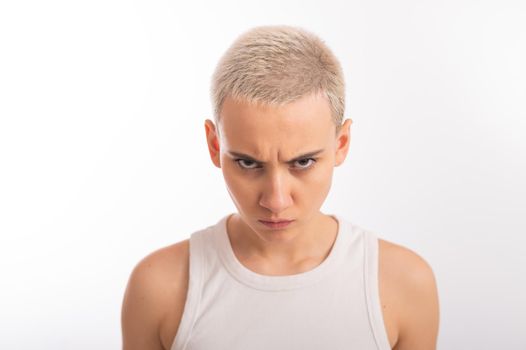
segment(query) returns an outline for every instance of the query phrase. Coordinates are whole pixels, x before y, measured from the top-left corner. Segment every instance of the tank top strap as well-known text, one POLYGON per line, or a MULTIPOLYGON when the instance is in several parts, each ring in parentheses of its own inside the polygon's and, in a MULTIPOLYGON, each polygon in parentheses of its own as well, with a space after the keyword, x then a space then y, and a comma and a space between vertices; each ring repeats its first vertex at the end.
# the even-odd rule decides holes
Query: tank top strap
POLYGON ((188 287, 184 309, 179 325, 178 329, 171 348, 173 350, 185 349, 190 338, 192 329, 195 323, 199 308, 201 297, 203 282, 205 278, 206 268, 206 253, 210 248, 210 239, 205 236, 213 232, 213 225, 203 229, 192 233, 189 240, 189 274, 188 287))
POLYGON ((390 346, 385 327, 382 310, 379 292, 379 285, 378 280, 379 276, 378 272, 379 266, 379 240, 377 234, 371 231, 358 228, 362 232, 364 243, 364 279, 366 300, 372 332, 378 349, 390 349, 390 346))

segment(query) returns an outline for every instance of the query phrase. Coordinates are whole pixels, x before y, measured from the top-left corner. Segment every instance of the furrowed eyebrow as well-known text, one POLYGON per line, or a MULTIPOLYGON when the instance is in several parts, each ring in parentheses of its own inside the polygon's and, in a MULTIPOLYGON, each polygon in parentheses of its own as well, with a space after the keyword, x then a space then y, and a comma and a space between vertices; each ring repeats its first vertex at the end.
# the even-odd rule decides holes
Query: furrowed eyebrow
MULTIPOLYGON (((227 151, 228 154, 234 157, 244 158, 244 159, 252 161, 257 163, 264 164, 265 164, 265 162, 258 160, 253 157, 249 155, 238 152, 232 151, 227 151)), ((311 157, 316 155, 324 151, 324 149, 318 149, 320 150, 313 151, 296 157, 290 160, 286 161, 286 163, 292 163, 298 160, 311 157)))

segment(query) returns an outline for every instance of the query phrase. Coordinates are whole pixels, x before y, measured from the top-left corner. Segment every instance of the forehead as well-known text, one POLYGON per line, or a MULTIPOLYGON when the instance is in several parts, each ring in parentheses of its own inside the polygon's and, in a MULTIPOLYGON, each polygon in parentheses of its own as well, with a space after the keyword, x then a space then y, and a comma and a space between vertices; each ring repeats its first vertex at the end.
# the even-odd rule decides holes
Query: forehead
POLYGON ((328 101, 324 96, 311 94, 283 106, 276 106, 257 104, 237 100, 227 97, 223 104, 219 124, 222 142, 227 148, 258 153, 275 150, 289 152, 295 152, 326 145, 331 136, 334 137, 335 126, 331 116, 331 111, 328 101))

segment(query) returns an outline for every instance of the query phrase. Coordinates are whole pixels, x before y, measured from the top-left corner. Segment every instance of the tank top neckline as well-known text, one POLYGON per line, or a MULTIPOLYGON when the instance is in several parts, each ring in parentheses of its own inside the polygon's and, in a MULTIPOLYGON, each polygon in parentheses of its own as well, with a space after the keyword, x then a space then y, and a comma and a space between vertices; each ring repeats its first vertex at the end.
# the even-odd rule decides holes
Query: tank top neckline
POLYGON ((214 234, 216 246, 221 260, 224 266, 232 276, 239 282, 249 287, 266 291, 274 291, 287 290, 305 287, 314 284, 329 275, 331 271, 335 270, 342 261, 344 257, 344 241, 348 238, 346 221, 336 214, 329 214, 338 222, 337 234, 330 251, 326 258, 319 264, 312 269, 297 274, 287 275, 265 275, 254 272, 243 265, 237 258, 234 252, 229 238, 227 232, 227 219, 234 214, 229 214, 220 219, 216 226, 217 232, 214 234))

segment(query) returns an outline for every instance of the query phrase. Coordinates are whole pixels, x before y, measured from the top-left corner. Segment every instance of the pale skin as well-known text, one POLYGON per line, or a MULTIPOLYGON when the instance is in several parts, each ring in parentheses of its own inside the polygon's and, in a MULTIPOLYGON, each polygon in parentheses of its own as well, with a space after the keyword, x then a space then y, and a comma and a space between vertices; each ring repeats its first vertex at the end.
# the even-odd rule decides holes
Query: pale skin
MULTIPOLYGON (((238 211, 227 220, 227 230, 235 255, 243 265, 257 273, 268 275, 288 275, 308 271, 320 264, 328 255, 337 234, 337 222, 331 217, 321 212, 320 208, 329 192, 334 168, 344 162, 349 149, 351 120, 347 119, 337 134, 327 101, 323 96, 313 94, 281 107, 257 105, 226 98, 217 127, 210 119, 205 121, 206 141, 213 164, 222 170, 228 191, 238 211), (294 219, 293 225, 281 231, 269 230, 258 219, 294 219), (319 150, 323 151, 313 156, 296 159, 304 154, 319 150), (251 159, 233 155, 231 152, 247 154, 251 159)), ((122 307, 123 349, 171 349, 184 309, 188 285, 189 243, 187 239, 152 253, 139 262, 130 276, 122 307)), ((392 350, 429 350, 436 349, 439 320, 439 309, 437 289, 433 271, 424 259, 409 249, 384 240, 379 240, 379 289, 385 328, 392 350)))

